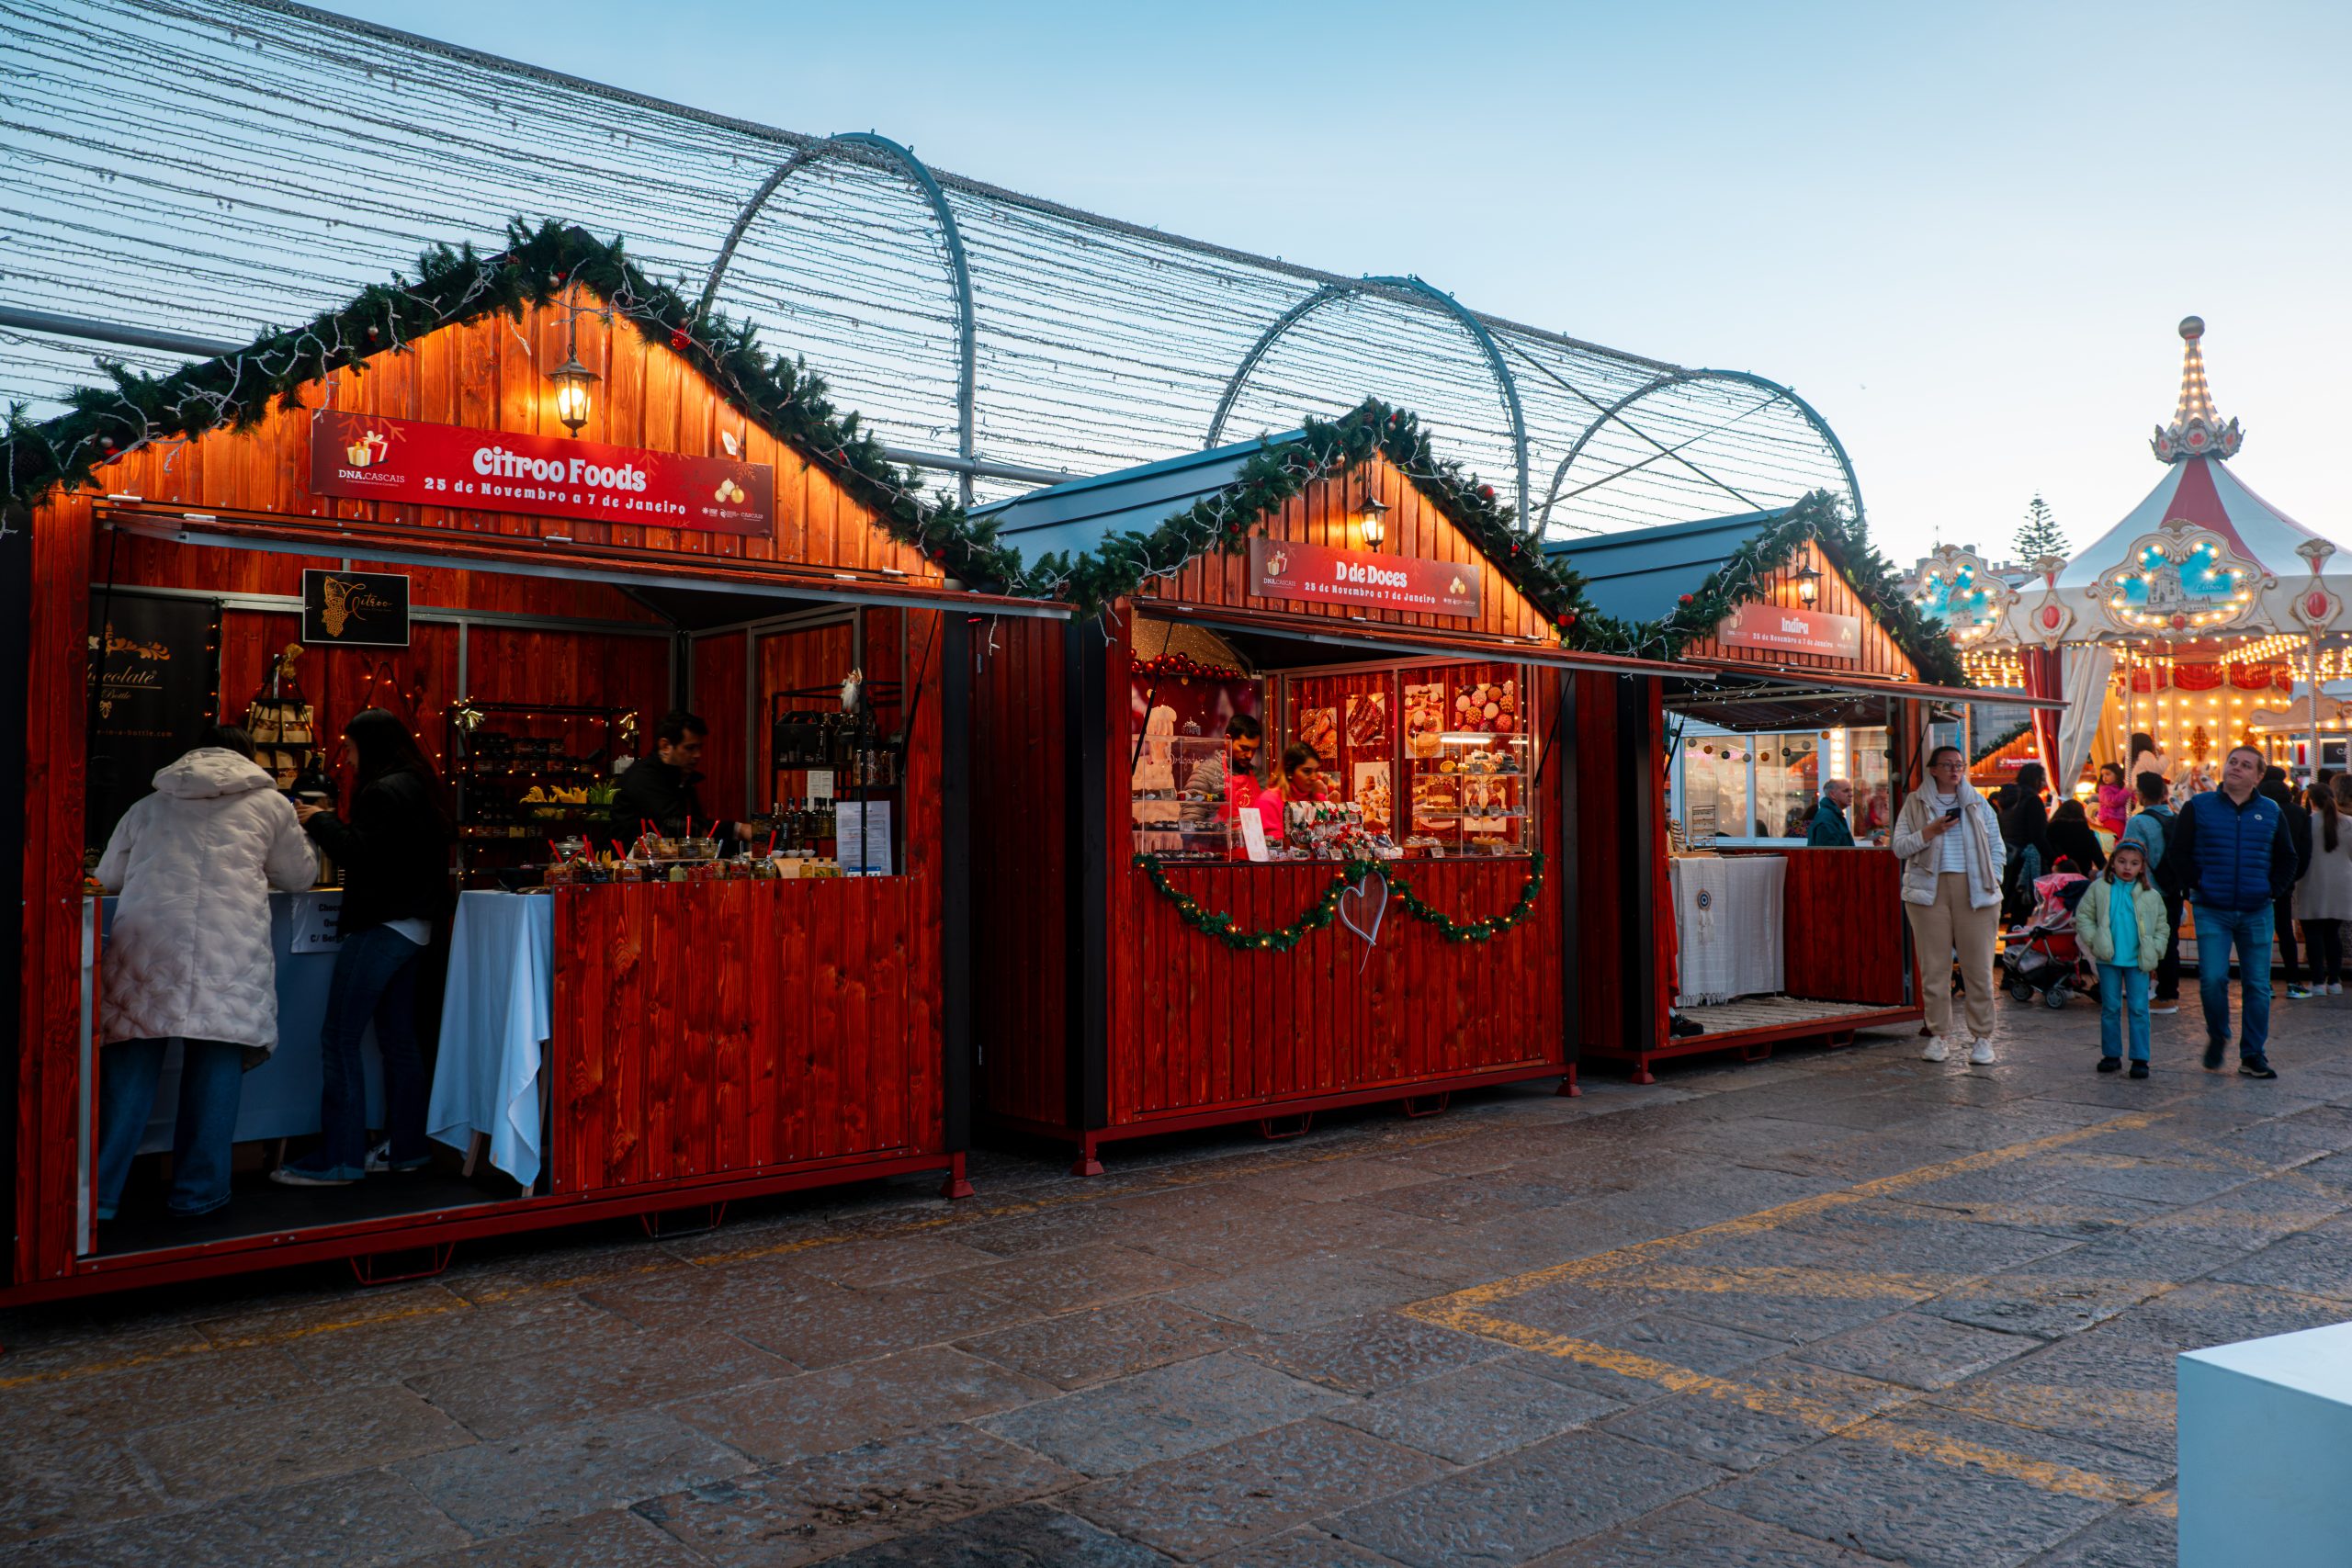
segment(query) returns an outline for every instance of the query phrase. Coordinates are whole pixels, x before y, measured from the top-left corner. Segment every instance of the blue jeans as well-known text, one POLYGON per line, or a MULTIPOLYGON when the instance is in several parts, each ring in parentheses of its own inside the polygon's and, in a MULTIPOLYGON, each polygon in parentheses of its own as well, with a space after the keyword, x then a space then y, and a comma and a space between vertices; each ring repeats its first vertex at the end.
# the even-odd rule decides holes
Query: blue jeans
POLYGON ((2101 1010, 2101 1046, 2104 1056, 2118 1059, 2123 1053, 2124 1026, 2128 1019, 2130 1059, 2142 1063, 2150 1060, 2149 976, 2138 967, 2101 963, 2098 965, 2101 1010))
POLYGON ((2270 961, 2274 915, 2268 904, 2253 910, 2222 910, 2200 904, 2194 908, 2200 995, 2209 1041, 2225 1045, 2230 1037, 2227 992, 2232 946, 2235 946, 2243 992, 2244 1033, 2240 1043, 2241 1059, 2259 1058, 2266 1055, 2271 998, 2270 961))
POLYGON ((425 1135, 427 1087, 414 1027, 413 995, 423 948, 390 928, 375 927, 345 939, 337 954, 321 1039, 322 1076, 321 1146, 294 1166, 311 1175, 354 1179, 365 1177, 368 1140, 362 1039, 372 1019, 382 1060, 390 1159, 395 1165, 424 1159, 428 1152, 425 1135))
MULTIPOLYGON (((240 1101, 245 1047, 237 1043, 195 1039, 185 1040, 174 1144, 173 1182, 165 1204, 172 1214, 189 1218, 220 1209, 230 1201, 232 1136, 240 1101)), ((97 1204, 99 1219, 112 1219, 153 1109, 169 1040, 151 1038, 108 1043, 99 1052, 99 1152, 97 1204)))

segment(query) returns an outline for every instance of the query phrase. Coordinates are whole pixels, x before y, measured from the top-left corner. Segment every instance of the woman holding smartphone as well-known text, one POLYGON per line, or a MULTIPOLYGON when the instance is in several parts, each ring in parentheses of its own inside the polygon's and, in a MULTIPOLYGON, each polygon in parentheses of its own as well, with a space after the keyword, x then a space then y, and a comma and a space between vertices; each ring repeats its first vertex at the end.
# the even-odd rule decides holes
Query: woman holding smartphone
POLYGON ((1998 820, 1985 798, 1966 781, 1963 757, 1957 747, 1944 746, 1930 754, 1924 786, 1906 798, 1897 817, 1890 848, 1903 864, 1900 894, 1912 929, 1924 982, 1923 1002, 1932 1039, 1922 1055, 1931 1063, 1947 1060, 1953 1039, 1968 1042, 1972 1066, 1994 1063, 1993 959, 2002 897, 2003 848, 1998 820), (1953 1018, 1947 967, 1955 953, 1965 987, 1965 1035, 1959 1033, 1953 1018))

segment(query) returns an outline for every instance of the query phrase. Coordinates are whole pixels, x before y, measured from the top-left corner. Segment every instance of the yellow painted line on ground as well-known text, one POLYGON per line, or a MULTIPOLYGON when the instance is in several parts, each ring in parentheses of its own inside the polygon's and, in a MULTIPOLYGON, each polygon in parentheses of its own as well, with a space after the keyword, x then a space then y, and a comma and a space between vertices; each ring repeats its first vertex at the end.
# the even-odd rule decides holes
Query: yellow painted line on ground
POLYGON ((298 1325, 115 1359, 0 1379, 0 1391, 58 1382, 146 1368, 219 1351, 276 1347, 322 1335, 405 1320, 439 1315, 462 1310, 466 1303, 456 1300, 356 1314, 322 1323, 298 1325))
POLYGON ((2133 1112, 2089 1125, 1923 1167, 1788 1202, 1750 1214, 1472 1287, 1435 1300, 1477 1307, 1521 1295, 1550 1284, 1585 1279, 1668 1254, 1690 1250, 1710 1241, 1774 1230, 1786 1223, 1890 1196, 1951 1178, 1987 1169, 2104 1134, 2144 1127, 2157 1119, 2154 1112, 2133 1112))
POLYGON ((1702 1266, 1634 1264, 1622 1276, 1604 1275, 1583 1281, 1593 1288, 1656 1291, 1708 1294, 1758 1294, 1816 1300, 1927 1300, 1980 1277, 1972 1275, 1928 1275, 1776 1266, 1713 1269, 1702 1266))
MULTIPOLYGON (((1426 1304, 1407 1310, 1424 1321, 1657 1384, 1674 1393, 1702 1395, 1795 1421, 1829 1436, 1854 1436, 1955 1468, 1972 1467, 2056 1494, 2109 1503, 2131 1503, 2151 1495, 2119 1479, 1905 1425, 1884 1414, 1842 1410, 1809 1396, 1699 1372, 1634 1352, 1540 1330, 1464 1308, 1431 1313, 1426 1304)), ((1898 1391, 1906 1404, 1916 1404, 1924 1395, 1907 1389, 1898 1391)))
POLYGON ((2090 1389, 2063 1385, 2005 1383, 1977 1388, 1962 1385, 1937 1395, 1938 1404, 2033 1430, 2048 1430, 2052 1425, 2077 1425, 2084 1416, 2171 1422, 2177 1417, 2177 1396, 2172 1390, 2090 1389))

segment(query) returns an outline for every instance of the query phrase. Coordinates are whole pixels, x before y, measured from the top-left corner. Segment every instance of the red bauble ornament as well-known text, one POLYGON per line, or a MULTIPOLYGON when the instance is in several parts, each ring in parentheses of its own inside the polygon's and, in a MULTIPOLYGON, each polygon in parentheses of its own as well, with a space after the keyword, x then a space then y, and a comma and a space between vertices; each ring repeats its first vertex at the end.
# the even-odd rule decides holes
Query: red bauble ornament
POLYGON ((1689 593, 1685 593, 1679 596, 1679 602, 1680 605, 1689 606, 1695 603, 1694 596, 1689 593))
POLYGON ((1569 614, 1561 617, 1559 624, 1563 629, 1570 627, 1577 624, 1578 617, 1574 614, 1569 614))
POLYGON ((1481 485, 1477 491, 1478 497, 1483 501, 1490 502, 1494 499, 1495 491, 1491 486, 1481 485))
POLYGON ((669 339, 671 348, 674 351, 684 352, 688 346, 691 341, 689 334, 683 326, 672 329, 669 339))
POLYGON ((1521 552, 1520 543, 1514 542, 1510 546, 1510 554, 1515 556, 1521 552))

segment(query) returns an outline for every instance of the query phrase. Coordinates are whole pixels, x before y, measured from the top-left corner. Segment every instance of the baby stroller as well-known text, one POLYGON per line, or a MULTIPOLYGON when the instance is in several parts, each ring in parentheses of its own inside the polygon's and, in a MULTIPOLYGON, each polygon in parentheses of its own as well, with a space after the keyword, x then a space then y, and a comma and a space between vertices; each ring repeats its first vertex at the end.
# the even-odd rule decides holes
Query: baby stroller
POLYGON ((2029 921, 2008 932, 2000 962, 2007 974, 2004 984, 2013 1000, 2030 1003, 2038 994, 2046 1007, 2064 1008, 2077 990, 2087 990, 2094 982, 2086 978, 2075 935, 2075 910, 2090 886, 2090 879, 2071 870, 2061 870, 2035 879, 2032 885, 2037 901, 2029 921))

